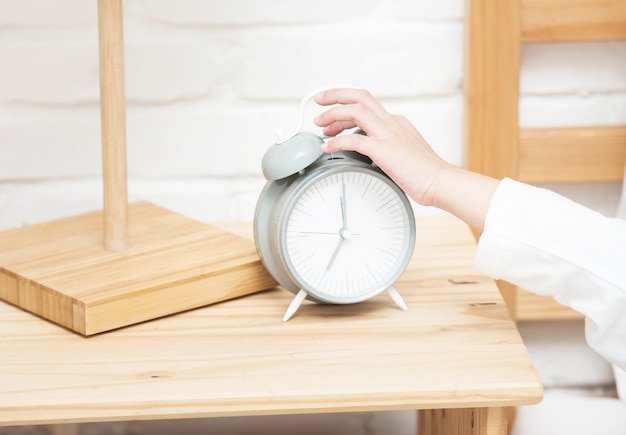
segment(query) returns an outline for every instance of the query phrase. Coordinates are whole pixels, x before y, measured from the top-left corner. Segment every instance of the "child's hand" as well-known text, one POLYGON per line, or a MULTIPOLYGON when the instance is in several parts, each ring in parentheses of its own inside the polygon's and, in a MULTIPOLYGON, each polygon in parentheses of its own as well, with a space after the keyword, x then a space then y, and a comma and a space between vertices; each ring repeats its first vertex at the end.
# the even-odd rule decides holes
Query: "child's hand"
POLYGON ((325 106, 336 105, 317 117, 314 122, 324 129, 324 133, 329 136, 334 136, 349 128, 360 127, 367 135, 356 134, 337 136, 322 146, 324 151, 352 150, 367 155, 409 195, 413 200, 422 205, 439 207, 456 215, 478 230, 482 230, 490 201, 499 181, 489 177, 462 169, 448 163, 439 157, 416 129, 405 117, 389 114, 379 102, 367 91, 352 89, 335 89, 318 94, 315 99, 318 104, 325 106))
POLYGON ((344 130, 358 126, 367 136, 354 134, 340 136, 328 141, 322 149, 326 152, 333 152, 339 150, 350 150, 357 151, 368 156, 410 196, 421 205, 434 205, 432 189, 441 170, 449 165, 438 156, 411 123, 402 116, 389 114, 383 107, 368 91, 352 89, 338 89, 320 93, 315 99, 318 104, 325 106, 339 104, 315 118, 316 125, 322 127, 325 135, 335 136, 344 130))

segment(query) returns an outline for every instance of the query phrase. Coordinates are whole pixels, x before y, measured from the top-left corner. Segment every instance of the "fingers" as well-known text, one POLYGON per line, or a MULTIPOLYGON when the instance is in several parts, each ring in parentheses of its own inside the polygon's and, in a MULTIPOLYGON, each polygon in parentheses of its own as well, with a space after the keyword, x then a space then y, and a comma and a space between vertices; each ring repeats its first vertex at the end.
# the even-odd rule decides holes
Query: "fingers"
POLYGON ((355 151, 367 155, 370 150, 371 140, 366 136, 358 134, 352 134, 350 135, 338 136, 327 142, 322 145, 322 150, 327 153, 337 152, 342 150, 355 151))
POLYGON ((336 121, 331 124, 323 128, 323 133, 327 136, 335 136, 346 130, 356 127, 356 124, 352 121, 336 121))
POLYGON ((315 122, 318 126, 323 127, 324 134, 337 137, 323 144, 322 149, 328 153, 343 150, 356 151, 369 156, 377 153, 375 142, 372 138, 379 134, 383 134, 388 129, 387 124, 390 118, 389 114, 384 108, 368 91, 360 89, 334 89, 317 94, 314 101, 323 106, 334 106, 315 118, 315 122), (363 130, 367 136, 354 134, 348 135, 336 136, 343 131, 357 126, 363 130))
POLYGON ((385 126, 383 121, 390 116, 375 99, 374 103, 370 102, 363 103, 359 102, 340 104, 326 111, 315 118, 315 122, 318 126, 324 127, 324 133, 330 136, 335 135, 348 128, 358 126, 369 135, 373 135, 380 131, 385 126))
POLYGON ((315 97, 315 101, 319 104, 325 106, 336 104, 347 105, 354 104, 358 104, 371 111, 378 116, 383 116, 387 113, 383 106, 366 90, 360 89, 353 89, 348 88, 344 89, 335 89, 323 92, 319 94, 315 97))

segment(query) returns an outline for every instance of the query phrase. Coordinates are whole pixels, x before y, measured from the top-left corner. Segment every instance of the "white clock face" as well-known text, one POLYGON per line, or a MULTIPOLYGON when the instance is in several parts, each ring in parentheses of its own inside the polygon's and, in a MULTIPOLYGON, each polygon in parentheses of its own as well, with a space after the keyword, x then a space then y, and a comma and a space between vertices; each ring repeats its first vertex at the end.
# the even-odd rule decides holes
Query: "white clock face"
POLYGON ((412 211, 406 199, 397 187, 385 177, 369 170, 343 170, 320 176, 302 188, 295 196, 294 202, 285 215, 285 223, 281 243, 289 269, 298 285, 325 301, 350 303, 364 300, 385 290, 393 284, 404 270, 412 253, 412 211))

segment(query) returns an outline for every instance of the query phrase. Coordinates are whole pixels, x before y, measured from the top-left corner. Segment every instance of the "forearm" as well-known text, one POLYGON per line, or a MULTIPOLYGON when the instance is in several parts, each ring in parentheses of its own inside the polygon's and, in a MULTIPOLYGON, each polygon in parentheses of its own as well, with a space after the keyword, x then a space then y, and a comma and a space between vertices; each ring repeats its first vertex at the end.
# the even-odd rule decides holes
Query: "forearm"
POLYGON ((442 169, 436 181, 436 189, 433 195, 433 205, 453 214, 478 231, 483 231, 485 219, 492 197, 499 184, 499 180, 480 174, 450 165, 442 169))

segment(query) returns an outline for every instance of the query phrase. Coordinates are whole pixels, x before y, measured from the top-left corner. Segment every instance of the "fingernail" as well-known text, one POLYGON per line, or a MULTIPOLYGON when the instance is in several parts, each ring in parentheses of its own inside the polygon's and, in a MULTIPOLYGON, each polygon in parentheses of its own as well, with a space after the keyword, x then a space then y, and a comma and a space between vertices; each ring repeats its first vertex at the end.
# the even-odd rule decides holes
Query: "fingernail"
POLYGON ((314 100, 316 103, 320 104, 324 104, 326 90, 315 95, 314 100), (320 103, 321 102, 323 103, 320 103))

